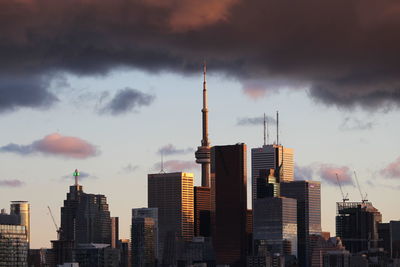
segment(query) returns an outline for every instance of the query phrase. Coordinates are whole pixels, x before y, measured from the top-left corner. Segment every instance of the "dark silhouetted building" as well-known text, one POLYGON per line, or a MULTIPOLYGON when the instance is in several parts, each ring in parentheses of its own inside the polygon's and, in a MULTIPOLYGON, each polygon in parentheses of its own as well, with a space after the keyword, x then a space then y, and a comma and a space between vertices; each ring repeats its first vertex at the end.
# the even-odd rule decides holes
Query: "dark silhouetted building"
POLYGON ((382 219, 381 213, 368 202, 337 202, 336 229, 336 236, 340 237, 346 249, 352 253, 356 253, 378 247, 378 225, 382 219))
POLYGON ((117 248, 119 249, 120 253, 120 262, 119 267, 130 267, 132 266, 131 259, 131 243, 129 239, 120 239, 117 243, 117 248))
POLYGON ((212 235, 216 254, 216 260, 217 264, 228 264, 231 266, 245 266, 246 262, 247 246, 246 226, 247 222, 247 177, 246 144, 235 144, 237 145, 217 146, 212 147, 211 158, 212 196, 215 200, 214 218, 215 228, 212 235))
POLYGON ((306 267, 310 266, 312 248, 310 237, 312 235, 321 235, 321 191, 320 182, 314 181, 294 181, 292 182, 286 182, 280 183, 280 191, 282 197, 292 198, 297 200, 297 230, 298 250, 297 248, 299 267, 306 267))
POLYGON ((111 221, 110 214, 106 198, 104 195, 92 194, 83 193, 83 186, 75 184, 77 185, 70 186, 70 192, 66 194, 68 199, 64 200, 64 205, 61 209, 61 217, 60 240, 65 241, 75 241, 75 245, 80 244, 98 243, 111 245, 111 221))
POLYGON ((173 263, 176 259, 176 241, 191 241, 194 234, 194 214, 193 173, 176 172, 174 173, 161 173, 148 175, 148 208, 158 208, 158 232, 160 257, 164 261, 173 263))
POLYGON ((120 258, 120 253, 118 249, 113 248, 108 244, 96 244, 93 243, 89 244, 78 244, 74 250, 74 262, 79 263, 79 267, 114 267, 119 266, 120 258))
POLYGON ((391 259, 396 259, 400 258, 400 221, 391 221, 388 223, 379 223, 378 225, 379 247, 383 248, 389 255, 391 259))
POLYGON ((266 245, 268 251, 272 254, 289 255, 293 255, 297 256, 297 210, 296 199, 281 197, 268 197, 254 200, 254 222, 253 237, 255 245, 264 244, 266 245))
POLYGON ((138 267, 157 266, 158 245, 158 208, 140 208, 138 209, 132 209, 131 243, 132 249, 131 251, 132 255, 132 266, 138 267))
POLYGON ((211 236, 211 200, 210 187, 195 186, 194 189, 194 236, 200 236, 207 237, 211 236))

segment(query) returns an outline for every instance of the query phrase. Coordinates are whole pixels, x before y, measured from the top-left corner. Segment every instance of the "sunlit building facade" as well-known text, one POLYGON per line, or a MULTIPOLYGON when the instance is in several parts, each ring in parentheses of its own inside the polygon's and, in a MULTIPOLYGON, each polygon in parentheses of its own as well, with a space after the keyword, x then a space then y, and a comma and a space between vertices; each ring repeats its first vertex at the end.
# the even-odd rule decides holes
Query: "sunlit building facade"
POLYGON ((192 173, 178 172, 173 173, 168 173, 148 174, 148 208, 158 208, 158 221, 159 258, 165 259, 164 251, 166 248, 170 249, 169 245, 173 245, 175 238, 186 241, 191 241, 194 235, 194 204, 193 181, 194 177, 192 173))
POLYGON ((18 216, 19 220, 19 225, 22 225, 26 227, 27 235, 27 241, 29 244, 30 240, 30 204, 26 201, 12 201, 10 207, 10 215, 14 215, 18 216))

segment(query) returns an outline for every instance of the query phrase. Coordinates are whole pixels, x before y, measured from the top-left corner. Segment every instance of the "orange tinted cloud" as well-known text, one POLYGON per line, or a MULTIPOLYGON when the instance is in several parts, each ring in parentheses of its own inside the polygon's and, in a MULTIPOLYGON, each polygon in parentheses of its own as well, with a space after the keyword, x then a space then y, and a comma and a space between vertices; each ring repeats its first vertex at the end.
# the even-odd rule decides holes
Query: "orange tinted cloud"
POLYGON ((400 178, 400 156, 398 159, 393 162, 389 164, 383 169, 380 171, 381 175, 385 176, 387 178, 400 178))
POLYGON ((41 153, 45 155, 53 155, 60 156, 68 158, 72 158, 83 159, 97 155, 99 152, 96 147, 88 142, 77 137, 63 136, 58 133, 54 133, 44 137, 44 138, 27 145, 20 145, 12 143, 4 146, 0 147, 0 152, 15 153, 21 155, 28 155, 36 153, 41 153))

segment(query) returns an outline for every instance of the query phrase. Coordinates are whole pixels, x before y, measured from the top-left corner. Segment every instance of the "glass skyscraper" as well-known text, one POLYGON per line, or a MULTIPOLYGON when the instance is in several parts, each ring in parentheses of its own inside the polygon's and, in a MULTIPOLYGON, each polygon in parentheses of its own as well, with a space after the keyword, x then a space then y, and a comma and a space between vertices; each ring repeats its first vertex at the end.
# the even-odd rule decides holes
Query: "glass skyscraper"
POLYGON ((306 267, 310 266, 312 250, 310 236, 313 235, 321 235, 321 191, 320 182, 314 181, 294 181, 292 182, 284 182, 280 184, 281 196, 296 199, 297 201, 297 215, 298 253, 299 267, 306 267))

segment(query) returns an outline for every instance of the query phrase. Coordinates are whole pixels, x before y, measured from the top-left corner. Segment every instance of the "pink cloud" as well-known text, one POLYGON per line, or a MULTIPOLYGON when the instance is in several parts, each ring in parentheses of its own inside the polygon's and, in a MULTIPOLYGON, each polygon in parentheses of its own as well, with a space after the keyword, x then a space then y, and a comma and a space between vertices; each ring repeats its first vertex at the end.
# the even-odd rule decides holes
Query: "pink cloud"
POLYGON ((349 167, 345 166, 339 166, 328 164, 321 164, 319 167, 318 174, 320 175, 321 179, 331 184, 337 184, 337 180, 336 175, 337 173, 339 177, 339 179, 342 185, 349 184, 353 184, 351 171, 350 171, 349 167))
POLYGON ((400 178, 400 157, 393 162, 389 164, 383 169, 379 173, 387 178, 400 178))
POLYGON ((0 188, 1 186, 8 187, 20 187, 24 185, 25 183, 23 181, 15 179, 11 179, 13 180, 0 180, 0 188))
POLYGON ((84 159, 89 157, 96 156, 99 152, 96 147, 88 142, 77 137, 63 136, 57 133, 53 133, 44 137, 43 139, 35 141, 28 145, 20 145, 11 143, 7 145, 0 147, 0 152, 5 152, 14 153, 22 155, 27 155, 35 153, 41 153, 47 155, 56 155, 71 158, 84 159))
MULTIPOLYGON (((165 161, 163 164, 163 168, 165 172, 183 171, 192 170, 200 166, 193 160, 193 161, 173 160, 168 160, 170 161, 165 161)), ((158 163, 154 165, 153 169, 158 170, 162 169, 161 168, 161 164, 159 163, 158 163)))

